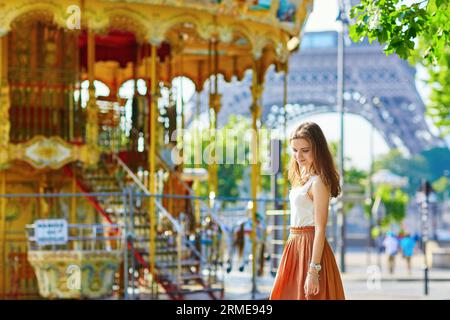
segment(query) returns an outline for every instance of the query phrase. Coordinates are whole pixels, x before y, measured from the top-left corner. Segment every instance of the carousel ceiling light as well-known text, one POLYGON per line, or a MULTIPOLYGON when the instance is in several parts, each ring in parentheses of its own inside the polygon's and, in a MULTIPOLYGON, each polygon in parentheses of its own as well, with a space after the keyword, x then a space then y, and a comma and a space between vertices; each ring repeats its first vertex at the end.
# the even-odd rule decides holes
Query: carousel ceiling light
POLYGON ((287 47, 290 52, 295 50, 299 47, 300 41, 298 37, 294 37, 290 39, 287 44, 287 47))

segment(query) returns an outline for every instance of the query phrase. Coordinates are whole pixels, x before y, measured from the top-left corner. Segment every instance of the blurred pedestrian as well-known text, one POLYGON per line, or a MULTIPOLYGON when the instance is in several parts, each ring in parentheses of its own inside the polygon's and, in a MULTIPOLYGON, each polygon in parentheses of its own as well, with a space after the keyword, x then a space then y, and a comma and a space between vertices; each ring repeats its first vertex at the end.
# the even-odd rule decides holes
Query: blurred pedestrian
POLYGON ((400 244, 402 251, 403 256, 405 259, 407 264, 408 274, 411 275, 411 259, 414 253, 414 250, 416 242, 414 238, 408 233, 401 239, 400 244))
POLYGON ((389 273, 392 274, 394 273, 395 263, 395 258, 398 252, 399 248, 399 242, 397 238, 393 232, 390 231, 386 233, 386 236, 383 242, 386 254, 388 255, 388 265, 389 273))

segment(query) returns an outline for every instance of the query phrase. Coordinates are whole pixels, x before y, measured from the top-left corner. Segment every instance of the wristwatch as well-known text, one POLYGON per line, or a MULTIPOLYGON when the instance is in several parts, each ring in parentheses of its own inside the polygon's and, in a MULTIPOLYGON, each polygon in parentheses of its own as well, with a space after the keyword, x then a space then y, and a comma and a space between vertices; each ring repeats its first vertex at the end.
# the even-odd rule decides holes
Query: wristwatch
POLYGON ((314 269, 318 272, 320 272, 321 268, 321 265, 320 264, 316 264, 312 262, 311 262, 309 266, 310 268, 314 269))

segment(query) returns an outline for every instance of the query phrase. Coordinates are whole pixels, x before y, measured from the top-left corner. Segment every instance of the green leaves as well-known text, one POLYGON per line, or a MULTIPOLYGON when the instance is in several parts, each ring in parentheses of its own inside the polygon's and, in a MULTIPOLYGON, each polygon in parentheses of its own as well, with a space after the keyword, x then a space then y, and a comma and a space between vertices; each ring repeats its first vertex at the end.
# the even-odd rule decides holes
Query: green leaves
POLYGON ((435 0, 430 0, 428 3, 427 7, 427 11, 431 13, 435 12, 437 8, 437 5, 435 0))
POLYGON ((409 5, 399 5, 400 0, 386 0, 380 1, 366 0, 362 0, 360 4, 352 8, 350 15, 354 22, 350 28, 350 36, 353 41, 362 41, 366 36, 370 42, 376 40, 381 44, 386 44, 385 49, 385 54, 397 53, 402 59, 408 59, 415 54, 415 41, 419 38, 425 38, 430 45, 430 49, 426 51, 422 57, 435 66, 442 57, 443 50, 449 45, 450 35, 450 13, 449 0, 427 0, 409 5))
POLYGON ((447 48, 438 66, 430 66, 428 69, 429 77, 428 84, 431 89, 430 97, 430 101, 427 106, 427 115, 432 118, 437 126, 440 127, 442 136, 450 134, 450 57, 450 49, 447 48))
POLYGON ((437 7, 439 8, 441 7, 445 7, 443 6, 448 5, 448 0, 436 0, 435 2, 437 7))
POLYGON ((450 7, 449 0, 426 0, 417 2, 410 5, 399 5, 401 0, 384 0, 380 1, 362 0, 360 4, 352 8, 350 14, 354 21, 350 27, 349 34, 353 41, 358 42, 367 37, 370 43, 375 40, 384 45, 384 52, 388 55, 395 53, 401 58, 420 63, 429 69, 430 74, 435 76, 430 78, 429 83, 432 89, 430 103, 427 107, 427 113, 435 120, 435 124, 442 129, 442 135, 450 134, 450 94, 449 90, 450 76, 450 57, 450 7), (437 74, 446 74, 440 79, 437 74))
POLYGON ((376 195, 380 197, 386 209, 386 215, 383 220, 382 225, 388 225, 391 223, 401 223, 405 216, 406 212, 406 206, 408 202, 409 198, 407 194, 399 189, 395 189, 388 185, 380 185, 376 191, 376 195))

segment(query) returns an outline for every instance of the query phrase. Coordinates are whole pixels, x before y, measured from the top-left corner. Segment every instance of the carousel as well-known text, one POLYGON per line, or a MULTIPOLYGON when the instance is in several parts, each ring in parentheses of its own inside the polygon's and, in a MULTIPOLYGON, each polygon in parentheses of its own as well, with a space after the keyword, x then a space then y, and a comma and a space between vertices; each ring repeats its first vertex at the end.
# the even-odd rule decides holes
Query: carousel
MULTIPOLYGON (((184 76, 194 82, 196 92, 208 91, 209 127, 215 130, 221 107, 219 75, 228 81, 235 77, 240 81, 247 70, 252 70, 251 106, 253 130, 260 129, 261 100, 266 70, 273 64, 277 71, 288 72, 289 53, 298 47, 302 27, 312 7, 313 0, 77 0, 49 0, 43 1, 11 0, 0 3, 0 212, 0 296, 6 299, 45 298, 148 298, 187 299, 198 292, 214 299, 224 298, 224 287, 220 267, 222 223, 214 207, 195 197, 198 183, 208 183, 210 194, 218 195, 217 164, 210 165, 207 171, 184 168, 183 164, 174 165, 166 155, 178 143, 171 138, 177 130, 183 129, 185 110, 177 105, 173 80, 184 76)), ((255 161, 251 173, 252 196, 256 200, 260 166, 255 161)), ((257 157, 258 140, 253 142, 252 156, 257 157)), ((257 205, 251 209, 256 222, 257 205)))

